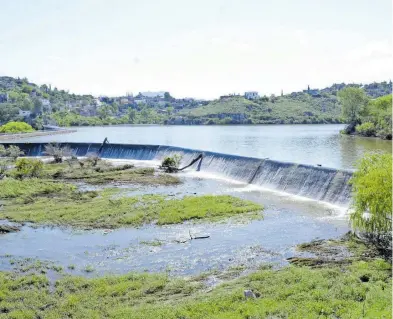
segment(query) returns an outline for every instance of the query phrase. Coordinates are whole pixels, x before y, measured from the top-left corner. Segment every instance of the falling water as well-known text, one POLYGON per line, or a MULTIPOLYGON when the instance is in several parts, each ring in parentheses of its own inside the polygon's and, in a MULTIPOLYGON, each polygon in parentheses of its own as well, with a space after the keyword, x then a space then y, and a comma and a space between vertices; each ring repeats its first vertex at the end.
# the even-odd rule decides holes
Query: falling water
MULTIPOLYGON (((182 154, 182 165, 186 165, 203 152, 203 159, 194 164, 189 169, 197 170, 218 176, 224 177, 262 187, 333 204, 347 206, 350 200, 351 190, 348 182, 352 175, 352 171, 332 169, 324 167, 282 162, 265 159, 238 156, 176 147, 153 145, 107 144, 103 149, 101 154, 102 158, 140 160, 161 160, 168 155, 182 154)), ((63 143, 62 146, 68 145, 76 156, 85 156, 89 153, 97 152, 100 147, 100 143, 63 143)), ((27 156, 39 156, 44 155, 44 143, 13 143, 23 149, 27 156)))

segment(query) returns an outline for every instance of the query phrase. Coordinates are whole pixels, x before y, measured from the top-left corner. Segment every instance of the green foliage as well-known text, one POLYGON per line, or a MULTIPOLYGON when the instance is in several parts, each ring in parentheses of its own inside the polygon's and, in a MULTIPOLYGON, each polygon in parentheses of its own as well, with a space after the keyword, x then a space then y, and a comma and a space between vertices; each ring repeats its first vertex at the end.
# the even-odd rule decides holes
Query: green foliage
POLYGON ((391 265, 381 260, 355 262, 351 265, 312 269, 307 267, 286 267, 278 271, 265 268, 233 281, 220 284, 206 292, 206 287, 195 279, 174 278, 164 274, 134 273, 119 276, 113 275, 97 278, 86 278, 74 276, 67 276, 58 280, 52 286, 47 276, 32 274, 16 274, 0 272, 0 287, 1 309, 6 316, 0 318, 80 318, 155 319, 159 318, 172 319, 203 319, 286 318, 290 319, 339 318, 343 319, 362 318, 390 318, 392 313, 391 292, 391 265), (259 294, 260 298, 244 300, 243 289, 251 289, 259 294), (362 282, 361 278, 368 277, 368 282, 362 282))
POLYGON ((167 172, 173 172, 177 171, 181 162, 182 158, 183 157, 179 154, 173 154, 175 155, 165 157, 162 162, 161 164, 161 168, 165 170, 167 172))
POLYGON ((368 99, 365 93, 361 88, 352 87, 348 87, 339 91, 338 94, 342 107, 342 114, 345 119, 350 123, 356 123, 359 121, 360 117, 364 112, 368 99))
POLYGON ((364 115, 361 122, 369 122, 373 123, 375 127, 375 133, 371 136, 377 136, 381 137, 385 139, 392 139, 392 94, 389 95, 380 97, 376 99, 370 101, 367 107, 365 117, 364 115))
POLYGON ((365 136, 374 136, 376 132, 376 129, 374 123, 370 122, 365 122, 365 123, 358 125, 357 125, 355 129, 358 134, 365 136))
POLYGON ((186 197, 182 199, 174 199, 170 200, 164 197, 156 195, 149 195, 129 197, 120 197, 119 189, 106 189, 98 194, 88 193, 62 192, 56 196, 52 192, 50 197, 37 198, 22 205, 18 202, 7 205, 4 211, 0 211, 0 218, 6 218, 13 221, 25 221, 82 227, 93 227, 97 228, 120 227, 125 225, 138 226, 155 221, 159 224, 165 224, 180 223, 187 220, 198 219, 211 219, 215 220, 250 212, 249 217, 254 218, 261 217, 258 212, 262 210, 262 207, 254 203, 229 196, 212 196, 186 197))
POLYGON ((8 123, 1 126, 0 129, 0 133, 18 133, 33 132, 34 130, 30 125, 24 122, 8 122, 8 123))
POLYGON ((392 154, 380 154, 372 153, 366 155, 359 163, 351 181, 353 189, 353 211, 350 216, 353 227, 368 232, 391 232, 392 228, 392 154))
POLYGON ((71 150, 68 146, 62 147, 61 147, 57 144, 52 143, 45 145, 45 147, 44 154, 46 155, 53 156, 55 163, 60 163, 63 161, 63 157, 71 156, 72 155, 72 151, 71 150))
POLYGON ((24 155, 24 153, 18 146, 12 145, 8 147, 6 152, 7 152, 6 156, 10 157, 14 160, 16 160, 19 156, 24 155))
POLYGON ((7 156, 7 151, 5 147, 3 146, 5 145, 0 144, 0 157, 4 157, 7 156))
POLYGON ((263 97, 257 100, 251 101, 241 97, 228 97, 213 101, 207 105, 191 109, 182 110, 177 114, 185 117, 185 123, 206 124, 277 124, 320 123, 339 123, 341 109, 336 97, 331 95, 327 98, 312 98, 306 94, 300 93, 295 96, 274 97, 273 102, 267 98, 263 97))
POLYGON ((21 158, 16 161, 15 165, 16 169, 15 173, 16 177, 20 178, 33 177, 39 177, 42 175, 43 171, 43 163, 41 160, 35 159, 21 158))
POLYGON ((33 196, 40 196, 52 194, 58 194, 64 192, 74 191, 76 188, 72 185, 56 182, 47 181, 40 179, 33 178, 26 180, 19 180, 11 178, 7 178, 0 181, 0 199, 21 198, 25 198, 33 196))

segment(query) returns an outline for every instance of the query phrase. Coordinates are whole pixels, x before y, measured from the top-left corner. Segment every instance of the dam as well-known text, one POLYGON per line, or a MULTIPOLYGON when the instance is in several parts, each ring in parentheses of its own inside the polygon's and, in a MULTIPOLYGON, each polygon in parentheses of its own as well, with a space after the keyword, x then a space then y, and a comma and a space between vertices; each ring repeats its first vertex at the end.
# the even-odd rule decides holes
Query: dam
MULTIPOLYGON (((100 154, 102 158, 112 159, 160 161, 167 156, 178 154, 182 155, 182 165, 186 165, 202 153, 204 157, 187 169, 198 171, 244 183, 262 187, 270 190, 277 191, 339 206, 347 207, 350 203, 351 193, 351 187, 348 183, 354 171, 348 170, 343 170, 279 161, 219 153, 207 151, 162 145, 116 144, 111 143, 104 146, 100 154)), ((97 153, 101 145, 100 143, 59 143, 61 147, 69 146, 75 156, 82 157, 92 153, 97 153)), ((16 145, 24 151, 26 156, 45 156, 44 152, 46 143, 11 143, 16 145)), ((11 145, 10 142, 3 145, 11 145)))

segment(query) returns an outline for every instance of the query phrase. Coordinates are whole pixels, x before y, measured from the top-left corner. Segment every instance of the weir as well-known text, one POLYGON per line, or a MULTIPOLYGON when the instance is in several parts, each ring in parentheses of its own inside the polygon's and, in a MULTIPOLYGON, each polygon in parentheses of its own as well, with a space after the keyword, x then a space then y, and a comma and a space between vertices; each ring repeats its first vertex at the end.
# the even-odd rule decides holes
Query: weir
MULTIPOLYGON (((100 157, 111 159, 146 160, 161 160, 176 153, 182 155, 182 166, 186 165, 203 152, 203 159, 192 165, 188 169, 200 171, 242 182, 263 187, 267 189, 275 190, 337 205, 346 206, 350 203, 351 188, 348 182, 352 175, 352 171, 328 168, 317 166, 307 165, 233 155, 161 145, 111 144, 104 145, 100 157)), ((91 153, 96 153, 100 149, 101 143, 59 143, 60 147, 68 145, 76 156, 85 156, 91 153)), ((4 143, 4 145, 17 145, 24 151, 26 156, 43 156, 46 143, 4 143)))

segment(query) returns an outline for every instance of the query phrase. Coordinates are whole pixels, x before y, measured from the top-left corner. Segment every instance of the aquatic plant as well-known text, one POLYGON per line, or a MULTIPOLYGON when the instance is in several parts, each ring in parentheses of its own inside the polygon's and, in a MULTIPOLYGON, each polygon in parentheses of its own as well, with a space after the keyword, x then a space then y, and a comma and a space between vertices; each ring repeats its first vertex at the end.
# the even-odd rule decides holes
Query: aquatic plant
POLYGON ((179 154, 173 154, 175 155, 165 157, 162 162, 160 168, 161 168, 166 172, 171 173, 176 172, 179 168, 180 162, 181 164, 182 156, 179 154))

